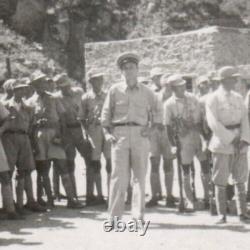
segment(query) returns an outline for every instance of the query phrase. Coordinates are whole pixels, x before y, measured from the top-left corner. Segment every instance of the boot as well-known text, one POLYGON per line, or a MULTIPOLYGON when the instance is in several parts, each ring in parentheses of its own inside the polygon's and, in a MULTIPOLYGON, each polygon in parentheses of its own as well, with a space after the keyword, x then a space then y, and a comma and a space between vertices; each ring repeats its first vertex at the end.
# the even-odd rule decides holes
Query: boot
POLYGON ((194 199, 192 191, 192 189, 190 181, 190 174, 185 174, 183 180, 183 185, 186 198, 187 203, 186 208, 187 210, 191 212, 194 211, 194 199))
POLYGON ((92 165, 88 166, 87 165, 86 178, 86 187, 87 185, 86 190, 86 197, 93 197, 94 195, 94 175, 93 168, 90 166, 92 165))
POLYGON ((157 158, 159 157, 152 157, 150 158, 151 166, 151 170, 150 179, 151 189, 152 199, 155 200, 155 199, 160 200, 161 198, 161 193, 162 195, 160 181, 159 169, 160 159, 157 158))
POLYGON ((208 174, 202 174, 201 177, 204 193, 204 205, 205 209, 209 209, 209 195, 210 179, 210 175, 208 174))
POLYGON ((74 200, 74 192, 73 187, 69 174, 65 174, 61 175, 62 182, 67 196, 68 202, 67 207, 70 208, 83 208, 84 206, 79 202, 74 200))
POLYGON ((242 217, 247 214, 247 210, 246 195, 245 185, 243 184, 236 184, 235 187, 236 200, 237 212, 238 216, 242 216, 242 217))
POLYGON ((19 178, 15 181, 17 181, 16 188, 16 195, 17 201, 16 199, 17 205, 17 207, 20 209, 24 208, 23 207, 24 190, 24 178, 19 178))
POLYGON ((215 185, 215 197, 217 213, 219 217, 226 217, 227 201, 226 188, 225 186, 221 186, 215 185))
POLYGON ((2 194, 3 204, 6 212, 9 213, 15 213, 15 207, 13 199, 13 195, 11 185, 10 183, 6 184, 8 183, 2 183, 2 189, 1 187, 2 194))

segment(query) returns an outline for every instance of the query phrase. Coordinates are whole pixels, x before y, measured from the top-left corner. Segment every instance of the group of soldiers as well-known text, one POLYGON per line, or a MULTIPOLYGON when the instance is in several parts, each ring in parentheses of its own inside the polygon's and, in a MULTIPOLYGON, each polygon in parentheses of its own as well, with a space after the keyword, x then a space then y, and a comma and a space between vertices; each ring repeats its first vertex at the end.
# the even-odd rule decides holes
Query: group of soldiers
POLYGON ((113 221, 115 217, 122 218, 125 202, 131 203, 133 220, 144 220, 145 208, 157 206, 159 201, 163 199, 160 174, 160 166, 162 162, 166 192, 166 206, 170 208, 181 207, 183 211, 192 212, 196 209, 196 197, 192 183, 195 169, 194 156, 198 159, 201 169, 201 180, 204 194, 203 203, 205 210, 212 206, 211 201, 214 196, 218 217, 217 224, 227 223, 227 187, 230 182, 235 188, 235 197, 239 219, 243 222, 248 222, 247 208, 246 185, 248 178, 247 150, 250 143, 250 133, 248 112, 249 108, 249 93, 243 96, 235 91, 237 82, 243 81, 248 89, 250 83, 249 76, 239 75, 237 68, 230 66, 223 67, 212 75, 199 76, 196 80, 196 94, 187 91, 185 78, 180 74, 170 74, 166 68, 154 67, 150 73, 150 80, 139 77, 139 57, 136 53, 127 52, 120 55, 116 62, 122 78, 121 82, 112 85, 106 94, 104 90, 104 74, 92 68, 87 74, 87 81, 90 88, 85 94, 80 87, 73 86, 66 73, 58 74, 52 78, 40 71, 35 71, 29 78, 9 79, 3 84, 4 93, 0 103, 0 134, 1 138, 0 149, 1 164, 0 169, 0 180, 2 188, 3 209, 9 219, 23 219, 28 210, 42 212, 54 207, 54 199, 61 199, 60 186, 60 179, 66 194, 68 208, 81 209, 86 205, 108 204, 109 220, 113 221), (86 163, 86 204, 82 204, 78 199, 75 172, 75 159, 77 150, 86 163), (104 156, 106 166, 108 198, 104 199, 102 188, 102 156, 104 156), (177 158, 177 162, 180 197, 173 197, 174 162, 177 158), (150 176, 151 198, 145 203, 145 185, 148 166, 150 164, 150 176), (36 170, 36 197, 33 191, 33 180, 31 176, 33 170, 36 170), (53 192, 50 177, 50 170, 53 165, 53 192), (12 184, 15 174, 15 193, 12 184), (24 192, 26 196, 27 203, 24 205, 24 192))

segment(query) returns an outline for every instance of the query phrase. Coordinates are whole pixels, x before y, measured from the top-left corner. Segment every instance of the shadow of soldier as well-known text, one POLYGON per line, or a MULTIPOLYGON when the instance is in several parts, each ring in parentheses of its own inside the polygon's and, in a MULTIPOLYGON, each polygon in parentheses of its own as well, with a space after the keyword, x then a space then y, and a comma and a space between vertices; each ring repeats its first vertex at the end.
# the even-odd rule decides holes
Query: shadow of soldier
POLYGON ((5 247, 13 245, 17 245, 30 246, 35 246, 40 245, 43 243, 41 242, 30 242, 23 239, 17 238, 12 238, 8 239, 4 238, 0 238, 0 247, 4 247, 5 245, 5 247))

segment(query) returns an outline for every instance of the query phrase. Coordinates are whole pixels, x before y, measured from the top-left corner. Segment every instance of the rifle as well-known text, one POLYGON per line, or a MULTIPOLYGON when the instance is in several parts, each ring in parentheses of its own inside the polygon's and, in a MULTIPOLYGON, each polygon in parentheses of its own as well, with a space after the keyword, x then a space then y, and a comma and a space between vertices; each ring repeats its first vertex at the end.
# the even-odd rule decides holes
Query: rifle
POLYGON ((174 136, 175 144, 177 148, 176 157, 177 155, 177 161, 178 177, 179 187, 180 201, 178 207, 180 213, 183 213, 185 210, 184 202, 183 191, 182 173, 181 156, 181 146, 179 138, 179 123, 178 119, 175 120, 174 129, 174 136))
POLYGON ((10 55, 10 46, 8 46, 8 56, 6 58, 6 62, 7 76, 8 79, 11 78, 12 74, 11 68, 10 55))

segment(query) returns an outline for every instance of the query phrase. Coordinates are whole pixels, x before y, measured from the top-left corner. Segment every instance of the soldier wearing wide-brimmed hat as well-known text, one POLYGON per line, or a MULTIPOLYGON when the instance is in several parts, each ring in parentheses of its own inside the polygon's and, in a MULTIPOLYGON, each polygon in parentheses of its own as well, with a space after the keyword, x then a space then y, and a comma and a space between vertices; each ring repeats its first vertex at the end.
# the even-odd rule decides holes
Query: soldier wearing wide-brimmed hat
MULTIPOLYGON (((65 72, 60 74, 56 75, 53 79, 57 87, 60 92, 62 97, 61 102, 65 110, 64 117, 65 121, 65 125, 64 142, 63 142, 67 160, 67 165, 70 177, 73 184, 75 198, 77 198, 77 192, 75 176, 75 165, 76 149, 81 155, 85 161, 86 166, 90 165, 89 164, 90 155, 91 151, 88 143, 84 137, 82 131, 81 124, 78 118, 78 115, 80 108, 83 91, 78 89, 76 91, 73 87, 72 81, 65 72)), ((55 190, 59 194, 59 190, 55 190)))
POLYGON ((17 172, 16 179, 17 182, 16 187, 16 207, 17 211, 21 214, 25 214, 24 205, 24 199, 23 195, 24 191, 24 186, 25 188, 27 199, 27 207, 34 211, 46 211, 46 209, 40 206, 35 200, 33 194, 33 190, 31 177, 31 173, 35 168, 35 164, 29 135, 31 122, 32 118, 32 111, 25 103, 25 92, 28 87, 29 79, 27 78, 16 79, 15 85, 14 83, 12 87, 13 89, 13 97, 5 102, 5 106, 8 110, 10 114, 10 118, 9 120, 8 127, 2 137, 3 144, 5 149, 10 169, 13 174, 15 167, 17 172))
MULTIPOLYGON (((106 168, 108 176, 108 191, 109 189, 109 184, 111 168, 111 159, 110 144, 105 139, 102 128, 101 123, 101 111, 107 94, 103 90, 104 78, 104 74, 93 67, 91 70, 87 72, 87 81, 91 88, 87 93, 83 95, 82 99, 81 104, 79 115, 88 136, 89 141, 91 141, 92 148, 91 161, 88 169, 87 170, 87 205, 96 204, 101 204, 105 202, 103 196, 102 188, 101 165, 101 155, 103 154, 106 161, 106 168), (97 193, 97 197, 94 196, 94 184, 96 187, 97 193)), ((124 62, 119 62, 120 65, 124 62)))
POLYGON ((247 180, 248 169, 247 160, 247 150, 250 143, 250 137, 249 122, 246 109, 243 98, 240 94, 236 93, 234 89, 240 75, 235 67, 231 66, 225 66, 218 70, 218 77, 220 81, 220 86, 209 98, 206 104, 206 113, 208 124, 213 133, 210 142, 209 149, 213 154, 213 166, 212 179, 215 185, 215 195, 217 211, 219 218, 216 223, 223 224, 227 222, 226 214, 227 212, 226 186, 230 175, 232 175, 232 179, 235 186, 236 196, 237 211, 240 221, 245 222, 249 221, 249 217, 247 216, 246 197, 245 184, 247 180))
MULTIPOLYGON (((167 133, 166 129, 161 122, 154 125, 151 130, 150 137, 150 158, 151 166, 150 181, 152 193, 152 197, 146 204, 147 207, 151 207, 157 205, 161 195, 160 170, 159 172, 161 158, 163 158, 163 162, 165 178, 165 184, 167 193, 166 204, 167 207, 175 207, 175 200, 172 193, 173 179, 173 155, 171 152, 171 145, 167 133)), ((166 73, 164 75, 164 69, 156 67, 151 70, 150 74, 151 78, 155 85, 154 86, 155 95, 156 95, 158 103, 158 111, 156 114, 162 115, 163 105, 167 99, 171 96, 172 92, 167 80, 170 74, 166 73)))
POLYGON ((200 137, 201 126, 200 128, 201 120, 201 108, 197 99, 194 95, 186 91, 186 83, 180 74, 174 74, 167 79, 168 83, 172 87, 173 94, 166 102, 164 105, 164 123, 168 128, 170 140, 174 143, 173 132, 172 134, 173 128, 177 129, 181 147, 180 155, 184 177, 183 181, 184 183, 184 188, 187 204, 187 209, 193 211, 195 208, 194 203, 194 199, 190 182, 190 172, 191 166, 194 156, 198 158, 200 162, 202 170, 202 180, 204 191, 204 202, 207 207, 209 200, 208 190, 209 178, 209 172, 206 154, 202 153, 202 146, 200 137))
POLYGON ((33 144, 35 148, 35 153, 36 167, 38 174, 37 196, 42 205, 45 203, 42 199, 42 191, 41 178, 48 199, 47 206, 53 207, 54 205, 49 174, 50 166, 52 159, 59 171, 66 193, 68 201, 68 208, 81 208, 82 206, 79 202, 75 200, 73 184, 69 174, 63 142, 63 137, 65 129, 65 110, 58 96, 53 95, 48 91, 50 90, 46 76, 44 73, 37 71, 32 74, 31 79, 31 83, 35 90, 35 94, 29 99, 29 103, 34 111, 34 117, 32 126, 33 130, 33 144))

